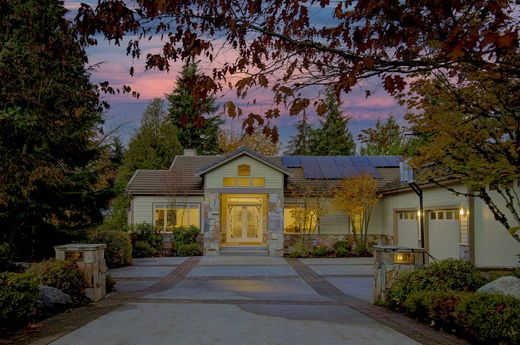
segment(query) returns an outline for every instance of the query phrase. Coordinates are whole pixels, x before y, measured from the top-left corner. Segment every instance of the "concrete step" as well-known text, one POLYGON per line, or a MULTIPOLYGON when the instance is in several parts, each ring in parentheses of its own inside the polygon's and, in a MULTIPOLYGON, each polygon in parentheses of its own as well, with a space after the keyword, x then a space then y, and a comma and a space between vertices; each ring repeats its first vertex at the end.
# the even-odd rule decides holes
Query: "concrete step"
POLYGON ((267 247, 261 246, 238 246, 234 247, 220 247, 220 255, 237 256, 268 256, 268 251, 267 247))

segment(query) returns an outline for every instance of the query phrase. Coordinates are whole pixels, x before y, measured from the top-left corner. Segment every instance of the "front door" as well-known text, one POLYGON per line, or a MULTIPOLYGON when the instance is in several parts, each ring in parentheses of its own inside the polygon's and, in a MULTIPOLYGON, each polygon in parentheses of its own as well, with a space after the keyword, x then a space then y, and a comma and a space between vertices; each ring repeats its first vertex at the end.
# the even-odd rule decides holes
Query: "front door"
POLYGON ((262 207, 261 203, 256 204, 250 203, 228 203, 228 229, 226 235, 226 239, 228 243, 243 244, 256 244, 261 242, 262 238, 262 207))

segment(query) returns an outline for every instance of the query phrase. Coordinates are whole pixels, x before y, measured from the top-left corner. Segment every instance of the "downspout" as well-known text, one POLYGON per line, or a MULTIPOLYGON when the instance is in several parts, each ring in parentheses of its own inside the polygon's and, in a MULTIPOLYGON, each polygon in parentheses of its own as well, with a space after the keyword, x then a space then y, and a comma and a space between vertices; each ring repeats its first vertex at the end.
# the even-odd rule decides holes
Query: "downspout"
POLYGON ((419 196, 419 206, 420 212, 419 216, 420 232, 420 248, 424 248, 424 217, 423 196, 423 192, 421 188, 414 182, 410 182, 412 183, 409 183, 410 188, 419 196))

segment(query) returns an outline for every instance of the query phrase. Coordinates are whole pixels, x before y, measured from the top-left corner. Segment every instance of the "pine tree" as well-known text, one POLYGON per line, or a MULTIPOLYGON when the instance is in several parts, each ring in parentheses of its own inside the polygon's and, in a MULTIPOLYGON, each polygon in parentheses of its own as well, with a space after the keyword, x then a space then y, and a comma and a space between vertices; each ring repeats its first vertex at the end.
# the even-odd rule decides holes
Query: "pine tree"
POLYGON ((401 155, 406 151, 407 143, 403 132, 401 128, 396 122, 394 117, 390 116, 386 121, 377 120, 375 127, 362 130, 359 136, 359 140, 362 142, 362 146, 360 150, 360 155, 401 155))
POLYGON ((195 63, 188 63, 183 68, 180 76, 177 80, 176 86, 171 94, 167 96, 169 103, 169 113, 174 125, 178 128, 178 137, 181 144, 184 148, 196 149, 198 154, 215 154, 219 152, 218 141, 218 133, 219 127, 224 122, 217 116, 213 116, 217 109, 213 95, 197 94, 198 84, 202 82, 195 63))
POLYGON ((289 141, 286 149, 283 154, 292 155, 310 155, 311 153, 310 140, 313 133, 313 129, 307 121, 307 117, 305 112, 301 120, 299 120, 296 126, 297 132, 294 136, 291 137, 289 141))
POLYGON ((311 153, 314 155, 328 156, 339 155, 354 155, 356 147, 352 134, 348 127, 349 117, 344 117, 341 112, 339 103, 331 92, 328 92, 326 102, 327 111, 325 121, 321 121, 321 125, 320 128, 314 130, 310 140, 311 153))

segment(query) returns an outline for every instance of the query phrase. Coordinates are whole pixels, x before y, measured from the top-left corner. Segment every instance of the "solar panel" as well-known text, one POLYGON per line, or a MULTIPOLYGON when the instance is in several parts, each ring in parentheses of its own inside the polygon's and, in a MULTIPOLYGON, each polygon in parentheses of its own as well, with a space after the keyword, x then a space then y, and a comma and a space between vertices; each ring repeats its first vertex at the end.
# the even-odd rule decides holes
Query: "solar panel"
POLYGON ((354 166, 370 166, 372 165, 368 158, 365 156, 351 156, 349 157, 352 162, 354 166))
POLYGON ((302 166, 304 173, 304 177, 306 178, 313 179, 317 179, 324 178, 324 175, 316 159, 316 157, 304 157, 307 158, 302 161, 302 166))
POLYGON ((319 156, 321 157, 317 157, 317 162, 323 174, 323 177, 327 179, 337 179, 342 178, 342 174, 341 172, 336 165, 334 159, 335 158, 331 156, 325 157, 327 156, 319 156))
POLYGON ((299 156, 282 156, 282 163, 284 167, 289 168, 296 168, 301 167, 299 156))

